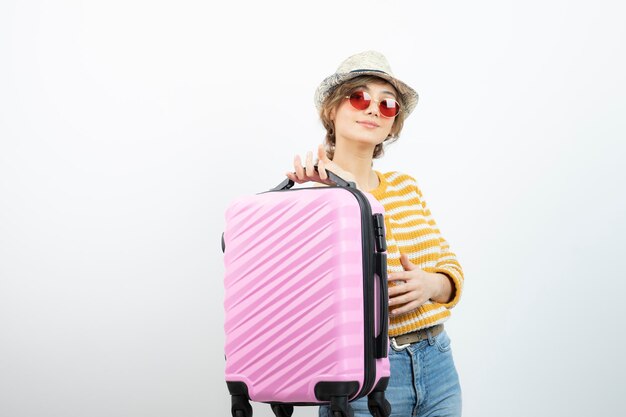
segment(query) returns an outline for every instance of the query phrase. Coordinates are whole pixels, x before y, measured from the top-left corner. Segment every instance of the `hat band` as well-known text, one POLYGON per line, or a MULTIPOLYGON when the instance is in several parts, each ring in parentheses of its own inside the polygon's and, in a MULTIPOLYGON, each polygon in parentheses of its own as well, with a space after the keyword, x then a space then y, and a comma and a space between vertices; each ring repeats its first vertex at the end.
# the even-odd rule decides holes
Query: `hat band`
POLYGON ((389 75, 389 74, 384 71, 380 70, 370 69, 357 69, 349 71, 350 73, 357 72, 378 72, 389 75))

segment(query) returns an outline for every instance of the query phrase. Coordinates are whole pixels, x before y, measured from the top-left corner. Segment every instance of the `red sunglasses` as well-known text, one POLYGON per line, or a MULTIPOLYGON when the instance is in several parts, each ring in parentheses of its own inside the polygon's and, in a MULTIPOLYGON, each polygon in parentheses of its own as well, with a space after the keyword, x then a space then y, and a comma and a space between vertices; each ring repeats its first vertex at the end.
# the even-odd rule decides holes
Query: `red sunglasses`
MULTIPOLYGON (((359 90, 354 92, 350 95, 344 97, 349 99, 352 106, 358 110, 364 110, 369 108, 372 98, 365 90, 359 90)), ((391 98, 386 98, 378 102, 378 107, 381 115, 388 118, 392 118, 398 115, 400 111, 400 104, 395 100, 391 98)))

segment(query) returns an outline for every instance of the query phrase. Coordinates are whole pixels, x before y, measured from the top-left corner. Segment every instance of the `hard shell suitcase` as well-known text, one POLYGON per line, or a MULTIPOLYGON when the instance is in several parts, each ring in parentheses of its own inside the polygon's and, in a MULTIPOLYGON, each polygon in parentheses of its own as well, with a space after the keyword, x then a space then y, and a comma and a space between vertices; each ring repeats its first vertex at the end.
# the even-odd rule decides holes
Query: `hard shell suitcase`
POLYGON ((389 378, 387 269, 383 206, 370 194, 359 191, 354 184, 328 172, 334 186, 293 188, 294 182, 288 179, 269 191, 236 199, 226 209, 226 224, 222 239, 225 271, 224 284, 226 382, 231 396, 233 417, 250 417, 253 410, 248 400, 269 403, 276 416, 291 416, 294 405, 330 405, 334 417, 354 415, 348 402, 367 395, 369 409, 373 416, 387 417, 392 410, 384 395, 389 378))

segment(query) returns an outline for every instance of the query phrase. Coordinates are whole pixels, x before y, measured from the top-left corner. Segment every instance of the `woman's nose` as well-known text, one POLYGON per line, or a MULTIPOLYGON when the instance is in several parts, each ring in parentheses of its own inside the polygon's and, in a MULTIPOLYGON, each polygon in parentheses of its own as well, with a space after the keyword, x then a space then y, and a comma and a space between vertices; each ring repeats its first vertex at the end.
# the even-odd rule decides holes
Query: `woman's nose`
POLYGON ((374 100, 371 100, 370 104, 367 110, 368 115, 369 114, 372 114, 378 116, 379 116, 378 102, 374 100))

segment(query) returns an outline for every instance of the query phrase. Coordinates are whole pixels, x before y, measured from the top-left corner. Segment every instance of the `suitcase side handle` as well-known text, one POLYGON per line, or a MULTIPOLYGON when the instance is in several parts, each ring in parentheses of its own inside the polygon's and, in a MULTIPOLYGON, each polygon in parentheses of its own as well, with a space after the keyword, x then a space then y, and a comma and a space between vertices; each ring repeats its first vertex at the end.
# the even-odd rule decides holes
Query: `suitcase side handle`
POLYGON ((380 333, 375 339, 376 358, 378 359, 387 357, 388 351, 388 319, 389 321, 388 309, 387 254, 385 253, 387 249, 385 237, 386 235, 385 231, 384 216, 380 213, 373 214, 374 226, 374 231, 376 251, 375 256, 375 272, 379 278, 379 299, 380 312, 378 312, 380 319, 380 333))
MULTIPOLYGON (((326 171, 330 180, 334 182, 337 186, 341 187, 350 188, 357 188, 355 183, 351 181, 347 181, 342 178, 331 171, 327 169, 326 171)), ((287 178, 277 186, 271 189, 271 191, 280 191, 292 188, 295 183, 291 179, 287 178)), ((318 168, 317 163, 314 167, 315 171, 318 172, 318 168)))
POLYGON ((375 350, 376 358, 378 359, 387 357, 388 353, 388 322, 389 318, 388 313, 388 298, 387 275, 387 270, 386 253, 379 253, 381 252, 375 254, 376 262, 376 272, 380 286, 378 293, 380 298, 379 303, 380 311, 375 314, 379 314, 380 320, 380 333, 375 339, 375 350))

